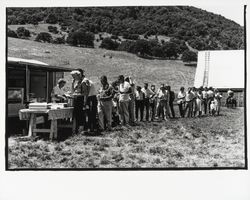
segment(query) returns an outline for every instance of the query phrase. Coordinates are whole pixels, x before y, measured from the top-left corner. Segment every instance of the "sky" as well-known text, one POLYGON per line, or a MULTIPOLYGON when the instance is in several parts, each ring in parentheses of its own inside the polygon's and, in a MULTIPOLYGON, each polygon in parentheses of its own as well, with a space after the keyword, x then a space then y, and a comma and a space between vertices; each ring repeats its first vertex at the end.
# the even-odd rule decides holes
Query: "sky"
POLYGON ((199 6, 194 6, 200 8, 209 12, 212 12, 216 14, 219 14, 225 17, 226 18, 234 21, 242 26, 244 25, 244 5, 203 5, 199 6))

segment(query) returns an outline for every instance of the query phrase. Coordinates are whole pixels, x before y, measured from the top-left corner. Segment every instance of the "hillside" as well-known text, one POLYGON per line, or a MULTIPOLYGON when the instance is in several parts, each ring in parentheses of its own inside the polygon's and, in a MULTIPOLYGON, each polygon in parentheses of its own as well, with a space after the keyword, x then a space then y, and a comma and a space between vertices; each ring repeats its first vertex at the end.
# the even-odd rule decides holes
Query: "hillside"
MULTIPOLYGON (((32 41, 12 38, 8 38, 8 56, 39 60, 52 65, 69 67, 76 68, 82 68, 86 70, 87 76, 96 82, 99 82, 98 79, 101 75, 107 75, 110 80, 115 80, 118 75, 123 74, 127 76, 130 75, 134 78, 137 83, 141 85, 145 82, 154 83, 158 87, 160 83, 170 84, 175 91, 178 91, 181 86, 187 87, 193 85, 195 71, 194 67, 185 66, 182 61, 168 60, 153 60, 143 59, 135 55, 124 52, 116 51, 111 51, 102 49, 84 48, 36 42, 32 41), (109 58, 111 54, 112 58, 109 58)), ((69 79, 72 77, 68 76, 65 78, 69 79)))
POLYGON ((56 24, 61 27, 60 31, 64 31, 71 33, 79 29, 83 29, 86 31, 97 34, 101 32, 105 32, 116 36, 131 37, 131 35, 139 35, 147 38, 151 36, 162 36, 169 37, 178 44, 182 52, 186 49, 184 45, 186 41, 193 48, 200 50, 211 49, 244 49, 244 31, 242 27, 236 23, 221 16, 194 7, 184 6, 170 6, 152 7, 140 6, 138 7, 105 7, 55 8, 8 8, 7 13, 8 21, 8 25, 18 25, 45 23, 56 24))

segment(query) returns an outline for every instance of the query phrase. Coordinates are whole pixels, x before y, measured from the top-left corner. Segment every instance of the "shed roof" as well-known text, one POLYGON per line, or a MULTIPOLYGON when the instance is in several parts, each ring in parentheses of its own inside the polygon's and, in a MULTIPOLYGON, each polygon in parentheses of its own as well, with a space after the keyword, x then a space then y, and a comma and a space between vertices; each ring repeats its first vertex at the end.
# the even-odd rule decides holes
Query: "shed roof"
POLYGON ((45 69, 43 70, 52 71, 71 71, 72 69, 70 68, 57 66, 53 66, 43 62, 36 60, 31 59, 27 59, 12 57, 8 57, 8 63, 12 64, 16 64, 20 67, 25 67, 27 65, 32 68, 45 69))
POLYGON ((195 87, 206 86, 211 86, 217 88, 244 88, 245 69, 244 60, 244 50, 217 50, 213 51, 198 51, 198 60, 195 78, 194 85, 195 87))

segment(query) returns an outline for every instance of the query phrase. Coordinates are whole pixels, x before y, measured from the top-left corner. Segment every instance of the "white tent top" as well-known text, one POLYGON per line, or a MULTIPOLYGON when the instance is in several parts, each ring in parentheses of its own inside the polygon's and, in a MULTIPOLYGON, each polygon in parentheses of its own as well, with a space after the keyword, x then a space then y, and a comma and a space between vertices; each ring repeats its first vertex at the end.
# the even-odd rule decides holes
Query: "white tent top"
POLYGON ((217 50, 213 51, 198 51, 198 60, 196 72, 195 77, 194 86, 197 87, 203 86, 209 87, 211 86, 215 88, 244 88, 244 77, 245 79, 244 72, 245 74, 244 65, 244 50, 217 50))
POLYGON ((31 64, 42 65, 48 66, 48 64, 46 63, 44 63, 40 61, 28 59, 18 58, 12 57, 8 57, 8 62, 12 62, 25 63, 31 64))

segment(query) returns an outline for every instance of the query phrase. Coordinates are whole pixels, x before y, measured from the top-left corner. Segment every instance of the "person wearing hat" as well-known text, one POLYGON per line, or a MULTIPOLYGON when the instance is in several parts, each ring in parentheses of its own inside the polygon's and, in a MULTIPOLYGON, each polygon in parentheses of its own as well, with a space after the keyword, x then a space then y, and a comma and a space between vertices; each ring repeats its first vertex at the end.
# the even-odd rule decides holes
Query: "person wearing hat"
POLYGON ((86 127, 86 114, 85 109, 86 111, 87 97, 89 92, 89 88, 87 84, 84 82, 83 81, 83 73, 82 73, 78 70, 73 70, 71 73, 73 80, 72 85, 72 89, 73 107, 74 107, 73 114, 73 120, 75 124, 75 128, 74 132, 75 134, 82 130, 81 129, 86 127))
POLYGON ((60 78, 57 82, 57 85, 52 89, 51 96, 52 102, 59 103, 65 102, 67 99, 65 95, 65 91, 64 93, 63 88, 65 86, 66 82, 64 79, 60 78))
POLYGON ((149 121, 149 115, 150 101, 149 102, 150 97, 154 94, 151 90, 151 89, 148 88, 148 83, 144 83, 144 86, 141 91, 144 93, 145 97, 144 101, 144 105, 146 110, 146 121, 149 121))

